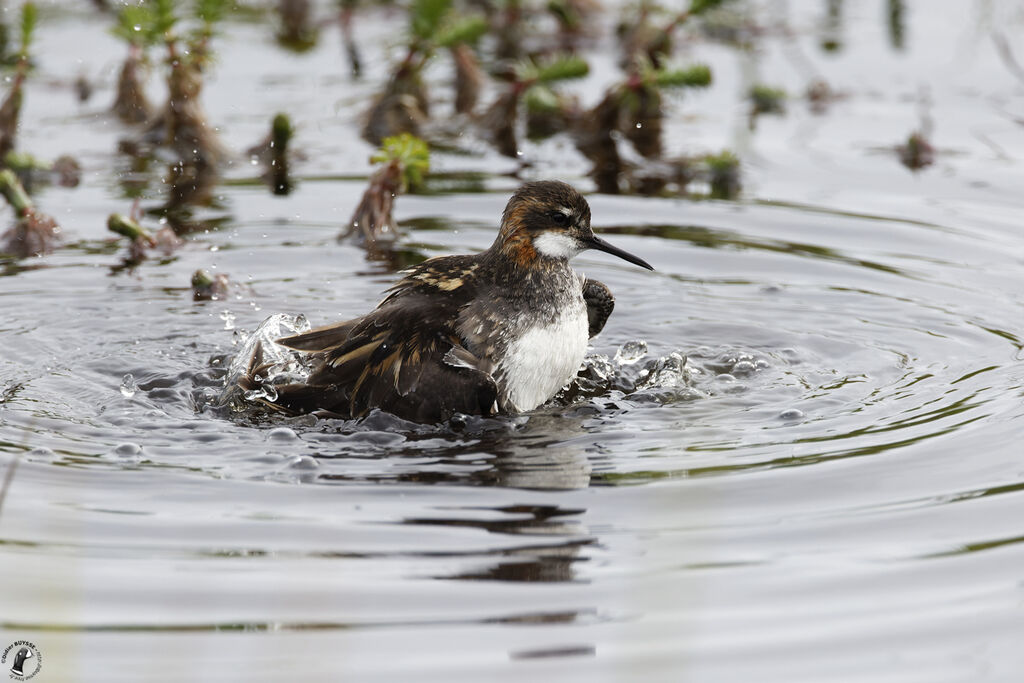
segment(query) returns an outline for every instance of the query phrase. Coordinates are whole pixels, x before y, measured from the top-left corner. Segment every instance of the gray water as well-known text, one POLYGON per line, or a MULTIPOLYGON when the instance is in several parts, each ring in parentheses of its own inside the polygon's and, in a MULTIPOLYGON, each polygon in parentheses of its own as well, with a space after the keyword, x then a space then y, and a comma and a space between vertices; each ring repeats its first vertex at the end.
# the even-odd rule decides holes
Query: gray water
MULTIPOLYGON (((24 638, 44 655, 39 681, 326 680, 391 681, 1013 681, 1024 663, 1024 525, 1022 294, 1024 179, 1024 86, 993 50, 991 31, 1024 35, 1021 2, 945 3, 909 8, 906 48, 889 46, 882 3, 844 4, 842 52, 820 53, 823 8, 816 3, 756 3, 751 10, 768 29, 754 55, 699 42, 692 52, 715 69, 715 87, 674 101, 669 147, 690 153, 736 146, 743 154, 746 190, 738 203, 589 195, 596 230, 657 267, 653 274, 598 254, 584 254, 575 265, 613 289, 619 305, 568 395, 526 416, 417 428, 378 414, 359 423, 301 418, 266 421, 212 407, 228 363, 249 334, 270 314, 304 314, 314 326, 366 312, 395 278, 391 268, 334 239, 365 186, 370 148, 353 136, 361 104, 387 66, 379 57, 362 84, 348 82, 336 34, 301 58, 276 50, 265 25, 234 23, 218 41, 222 55, 203 101, 229 147, 238 151, 262 137, 272 111, 294 111, 305 159, 295 194, 273 198, 243 156, 220 189, 219 229, 196 233, 175 256, 116 271, 125 250, 103 232, 107 213, 128 210, 113 149, 127 131, 105 114, 121 49, 84 5, 45 20, 20 144, 42 157, 73 152, 86 168, 82 187, 41 191, 37 202, 61 222, 71 245, 43 258, 0 262, 0 463, 19 462, 0 515, 0 647, 24 638), (741 93, 752 72, 799 93, 811 68, 845 95, 819 116, 795 100, 784 118, 763 117, 750 133, 741 93), (889 149, 917 126, 922 109, 935 122, 936 166, 912 175, 889 149), (199 267, 230 274, 236 286, 224 301, 192 302, 188 276, 199 267), (106 79, 94 98, 76 110, 68 85, 80 70, 106 79)), ((517 164, 480 148, 480 156, 436 156, 435 170, 482 172, 480 191, 401 197, 396 205, 408 260, 489 246, 517 164)), ((524 177, 559 177, 587 190, 586 165, 564 140, 527 148, 536 165, 524 177)), ((392 46, 397 16, 371 10, 359 28, 369 50, 392 46)), ((609 80, 596 73, 578 88, 591 102, 609 80)), ((447 69, 441 61, 431 73, 443 85, 447 69)))

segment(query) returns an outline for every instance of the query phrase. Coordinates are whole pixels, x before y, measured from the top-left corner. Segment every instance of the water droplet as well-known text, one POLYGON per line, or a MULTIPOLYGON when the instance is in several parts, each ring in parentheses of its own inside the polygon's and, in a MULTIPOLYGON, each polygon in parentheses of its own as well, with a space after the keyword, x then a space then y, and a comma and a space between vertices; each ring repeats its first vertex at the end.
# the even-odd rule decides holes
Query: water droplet
POLYGON ((220 313, 220 319, 224 321, 224 330, 231 330, 235 329, 234 323, 236 316, 228 310, 225 310, 220 313))
POLYGON ((630 365, 634 364, 644 357, 648 351, 648 347, 646 341, 640 340, 635 340, 624 343, 617 351, 614 358, 614 362, 619 365, 630 365))
POLYGON ((786 421, 794 421, 803 419, 805 415, 801 410, 794 408, 790 408, 782 411, 778 414, 779 419, 786 421))
POLYGON ((262 389, 256 389, 254 390, 250 390, 243 392, 243 397, 248 401, 256 401, 262 399, 265 395, 262 389))
POLYGON ((269 431, 267 435, 268 440, 281 441, 291 441, 299 439, 297 433, 293 430, 287 427, 278 427, 269 431))
POLYGON ((754 363, 748 360, 740 360, 733 365, 731 373, 736 376, 746 376, 754 373, 756 369, 754 363))
POLYGON ((294 470, 306 471, 318 469, 320 465, 318 461, 311 456, 305 455, 297 456, 290 459, 288 464, 288 468, 294 470))
POLYGON ((130 398, 134 396, 138 389, 136 381, 134 377, 131 373, 127 373, 123 377, 119 388, 122 395, 126 398, 130 398))

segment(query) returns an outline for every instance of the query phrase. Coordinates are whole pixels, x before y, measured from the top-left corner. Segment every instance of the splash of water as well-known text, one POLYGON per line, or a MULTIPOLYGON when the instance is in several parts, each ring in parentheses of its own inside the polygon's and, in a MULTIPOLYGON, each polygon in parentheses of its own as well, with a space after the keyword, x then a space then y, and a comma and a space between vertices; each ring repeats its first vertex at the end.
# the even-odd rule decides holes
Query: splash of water
POLYGON ((226 374, 224 388, 219 401, 220 405, 229 405, 237 411, 245 410, 254 402, 275 401, 278 395, 275 386, 289 383, 304 382, 312 371, 308 364, 308 356, 278 344, 277 339, 307 332, 312 328, 305 316, 280 313, 269 316, 250 334, 236 330, 236 343, 238 350, 226 374), (263 366, 262 375, 256 375, 257 388, 244 391, 239 388, 238 381, 247 374, 252 358, 259 349, 263 366))
POLYGON ((126 398, 132 398, 138 390, 138 385, 132 373, 128 373, 123 376, 122 381, 119 387, 120 393, 126 398))

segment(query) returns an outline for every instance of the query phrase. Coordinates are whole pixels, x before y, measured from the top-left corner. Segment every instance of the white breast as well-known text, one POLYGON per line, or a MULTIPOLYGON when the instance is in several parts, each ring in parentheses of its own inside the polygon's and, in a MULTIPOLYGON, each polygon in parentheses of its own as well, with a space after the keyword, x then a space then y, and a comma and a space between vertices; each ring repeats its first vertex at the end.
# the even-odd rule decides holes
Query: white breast
POLYGON ((570 381, 580 368, 588 345, 588 320, 585 306, 580 299, 579 306, 568 306, 559 318, 549 324, 530 328, 509 345, 507 352, 500 362, 500 375, 504 381, 500 389, 507 408, 516 411, 530 411, 549 399, 570 381))

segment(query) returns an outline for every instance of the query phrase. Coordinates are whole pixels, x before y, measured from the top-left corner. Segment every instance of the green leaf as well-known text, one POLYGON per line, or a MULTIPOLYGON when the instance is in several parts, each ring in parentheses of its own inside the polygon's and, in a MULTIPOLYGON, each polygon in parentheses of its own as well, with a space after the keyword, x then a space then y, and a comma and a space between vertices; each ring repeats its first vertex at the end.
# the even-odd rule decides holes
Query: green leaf
POLYGON ((21 38, 20 57, 27 58, 29 49, 36 26, 38 22, 38 11, 34 2, 25 2, 22 7, 21 18, 21 38))
POLYGON ((149 31, 152 37, 151 39, 154 43, 168 40, 168 34, 172 31, 178 20, 174 10, 174 0, 147 0, 146 4, 150 6, 152 17, 151 23, 149 27, 149 31))
POLYGON ((688 13, 692 15, 697 15, 716 8, 728 0, 691 0, 690 6, 688 13))
POLYGON ((724 150, 718 154, 710 154, 704 157, 704 161, 712 172, 716 172, 733 171, 739 167, 740 162, 737 156, 732 152, 728 150, 724 150))
POLYGON ((589 67, 586 61, 580 57, 573 55, 560 55, 537 63, 535 80, 542 83, 550 83, 558 81, 585 77, 589 72, 589 67))
POLYGON ((438 31, 436 41, 439 46, 447 48, 460 44, 473 44, 489 30, 489 24, 483 16, 471 16, 448 22, 438 31))
POLYGON ((706 87, 711 84, 712 76, 708 65, 699 64, 683 69, 664 69, 653 72, 653 83, 660 88, 695 87, 706 87))
POLYGON ((452 0, 413 0, 410 10, 411 23, 410 28, 414 37, 423 40, 431 40, 437 32, 441 24, 442 19, 451 7, 452 0))
POLYGON ((386 163, 397 162, 400 166, 404 191, 409 188, 415 188, 422 184, 425 173, 429 171, 429 149, 426 143, 421 139, 408 133, 384 138, 381 147, 369 160, 373 163, 386 163))
POLYGON ((208 27, 212 26, 221 20, 225 14, 228 8, 228 4, 227 0, 197 0, 194 9, 195 17, 208 27))
POLYGON ((535 113, 548 112, 554 112, 559 110, 560 104, 558 97, 553 90, 547 86, 538 84, 528 89, 525 96, 525 103, 528 110, 535 113))
POLYGON ((272 121, 272 131, 271 138, 276 148, 286 146, 294 134, 294 128, 288 115, 284 113, 277 113, 272 121))
POLYGON ((151 10, 147 5, 125 5, 118 14, 116 24, 111 30, 114 35, 133 45, 144 46, 151 43, 153 18, 151 10))
POLYGON ((785 109, 785 103, 788 95, 784 89, 772 87, 762 84, 756 84, 750 88, 748 96, 752 103, 755 113, 782 113, 785 109))

